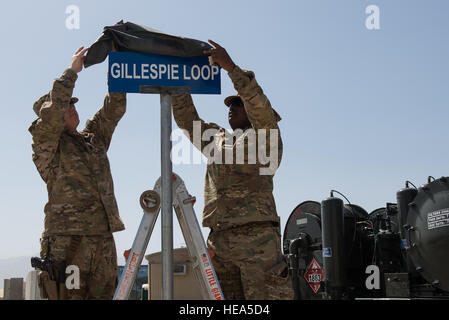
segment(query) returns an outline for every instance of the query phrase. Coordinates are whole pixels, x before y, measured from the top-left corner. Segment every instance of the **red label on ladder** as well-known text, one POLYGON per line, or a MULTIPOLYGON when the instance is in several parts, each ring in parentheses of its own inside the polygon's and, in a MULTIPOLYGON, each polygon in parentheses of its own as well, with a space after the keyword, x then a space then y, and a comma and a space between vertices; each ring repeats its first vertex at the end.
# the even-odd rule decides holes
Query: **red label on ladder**
POLYGON ((137 266, 137 262, 139 255, 138 253, 134 252, 133 251, 131 260, 129 262, 128 266, 126 270, 123 270, 123 274, 122 277, 124 277, 122 281, 122 285, 119 292, 118 291, 117 299, 120 300, 125 296, 125 293, 126 287, 131 280, 132 280, 133 274, 135 271, 139 266, 137 266))
POLYGON ((223 300, 223 298, 219 288, 218 287, 217 281, 215 277, 215 274, 212 268, 210 266, 205 269, 205 273, 207 277, 208 285, 209 283, 210 290, 213 295, 215 300, 223 300))

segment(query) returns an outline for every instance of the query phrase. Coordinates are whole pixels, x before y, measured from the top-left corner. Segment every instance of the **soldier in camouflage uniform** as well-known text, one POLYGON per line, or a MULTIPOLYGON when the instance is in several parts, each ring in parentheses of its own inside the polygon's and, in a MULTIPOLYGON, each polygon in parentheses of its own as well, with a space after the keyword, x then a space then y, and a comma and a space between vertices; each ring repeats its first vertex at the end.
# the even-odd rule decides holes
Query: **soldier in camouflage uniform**
POLYGON ((65 70, 60 78, 54 80, 51 91, 35 102, 33 109, 39 118, 32 123, 29 130, 32 135, 33 160, 42 178, 47 185, 49 199, 44 209, 45 215, 45 227, 41 240, 41 258, 49 258, 55 262, 64 262, 78 267, 80 272, 80 289, 60 290, 54 291, 55 284, 51 282, 46 272, 41 272, 40 281, 41 292, 51 299, 112 299, 117 283, 118 274, 116 250, 112 232, 124 230, 124 225, 119 215, 107 153, 115 127, 126 111, 126 95, 121 93, 107 93, 103 106, 86 125, 85 129, 79 133, 76 129, 80 121, 74 104, 79 100, 71 96, 88 48, 81 47, 74 54, 69 68, 65 70))
POLYGON ((191 96, 187 94, 173 95, 173 112, 176 123, 188 136, 194 145, 202 151, 210 160, 210 155, 206 151, 206 142, 194 137, 195 121, 201 125, 201 137, 206 130, 216 130, 212 143, 215 151, 224 159, 225 149, 232 150, 233 162, 229 163, 217 161, 208 163, 205 181, 205 203, 202 222, 203 226, 212 228, 207 241, 208 246, 213 252, 213 264, 226 299, 293 299, 293 289, 288 275, 288 268, 281 250, 280 219, 277 214, 274 197, 272 193, 274 173, 262 175, 260 170, 262 166, 259 160, 251 163, 247 151, 253 147, 247 133, 250 128, 255 130, 266 129, 266 150, 270 150, 270 144, 274 143, 268 138, 270 128, 276 132, 278 137, 274 142, 275 149, 278 154, 277 161, 279 165, 282 155, 282 143, 277 122, 281 120, 255 79, 254 72, 244 71, 234 64, 224 48, 209 40, 216 47, 206 51, 218 65, 227 71, 239 95, 225 98, 225 103, 229 108, 229 122, 233 130, 246 130, 235 141, 227 136, 224 129, 215 124, 203 121, 199 116, 194 106, 191 96), (243 164, 236 162, 236 151, 239 146, 243 146, 245 151, 245 160, 243 164))

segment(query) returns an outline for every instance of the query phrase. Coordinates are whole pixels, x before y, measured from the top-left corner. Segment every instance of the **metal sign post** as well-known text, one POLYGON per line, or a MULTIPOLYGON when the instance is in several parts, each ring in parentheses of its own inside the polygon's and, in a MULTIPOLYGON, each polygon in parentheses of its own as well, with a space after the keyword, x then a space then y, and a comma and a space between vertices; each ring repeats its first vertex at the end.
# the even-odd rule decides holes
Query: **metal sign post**
POLYGON ((172 194, 173 186, 172 169, 171 154, 172 144, 171 139, 172 123, 171 100, 171 94, 176 93, 189 93, 189 87, 171 87, 149 86, 140 86, 140 93, 160 93, 161 117, 160 123, 161 127, 160 134, 161 132, 161 240, 162 262, 162 300, 173 300, 173 207, 173 199, 172 194))
POLYGON ((171 115, 171 95, 168 93, 160 93, 161 111, 161 184, 162 194, 161 201, 162 249, 162 300, 173 300, 173 216, 172 205, 173 201, 172 196, 172 164, 170 155, 172 144, 170 139, 172 126, 171 115))
POLYGON ((219 67, 209 64, 208 56, 186 57, 179 57, 131 52, 109 52, 108 82, 109 92, 126 92, 160 94, 161 114, 161 205, 162 219, 161 223, 162 239, 162 299, 167 300, 173 300, 173 200, 172 196, 173 190, 171 151, 172 146, 171 139, 172 124, 171 105, 171 94, 178 93, 221 94, 221 80, 219 67))

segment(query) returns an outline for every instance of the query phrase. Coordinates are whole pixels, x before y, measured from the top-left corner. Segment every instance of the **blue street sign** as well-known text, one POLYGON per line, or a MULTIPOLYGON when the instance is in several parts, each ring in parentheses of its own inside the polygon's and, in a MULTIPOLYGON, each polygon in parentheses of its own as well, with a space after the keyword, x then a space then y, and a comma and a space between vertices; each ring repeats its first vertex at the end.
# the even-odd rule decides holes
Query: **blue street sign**
POLYGON ((139 93, 142 86, 181 87, 189 87, 192 94, 221 94, 221 85, 220 68, 217 66, 210 66, 208 56, 185 57, 181 57, 151 54, 146 54, 131 52, 109 52, 108 80, 109 92, 120 92, 139 93))

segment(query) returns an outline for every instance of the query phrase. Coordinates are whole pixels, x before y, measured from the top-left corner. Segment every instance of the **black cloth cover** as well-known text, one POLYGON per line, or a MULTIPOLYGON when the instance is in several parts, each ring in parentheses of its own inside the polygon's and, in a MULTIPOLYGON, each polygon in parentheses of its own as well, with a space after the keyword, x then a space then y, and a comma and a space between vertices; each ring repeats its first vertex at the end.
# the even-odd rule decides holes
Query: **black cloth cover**
POLYGON ((187 57, 204 55, 202 51, 212 48, 207 42, 170 35, 154 29, 145 26, 139 25, 129 22, 124 23, 123 20, 114 25, 105 27, 102 35, 90 47, 87 53, 84 63, 84 67, 86 67, 103 62, 106 58, 108 54, 112 49, 112 40, 117 51, 128 51, 166 55, 187 57))

